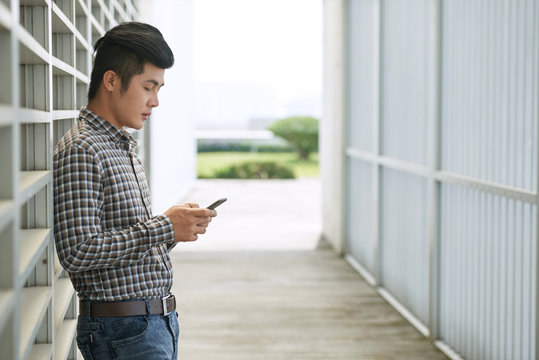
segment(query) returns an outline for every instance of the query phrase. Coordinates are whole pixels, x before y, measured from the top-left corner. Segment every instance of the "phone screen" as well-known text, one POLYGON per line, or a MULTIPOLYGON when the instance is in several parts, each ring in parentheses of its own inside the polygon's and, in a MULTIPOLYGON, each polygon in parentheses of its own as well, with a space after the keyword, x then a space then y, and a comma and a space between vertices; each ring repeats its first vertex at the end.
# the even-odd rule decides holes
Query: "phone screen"
POLYGON ((213 203, 206 208, 212 210, 216 208, 220 205, 226 201, 227 201, 227 198, 221 198, 213 203))

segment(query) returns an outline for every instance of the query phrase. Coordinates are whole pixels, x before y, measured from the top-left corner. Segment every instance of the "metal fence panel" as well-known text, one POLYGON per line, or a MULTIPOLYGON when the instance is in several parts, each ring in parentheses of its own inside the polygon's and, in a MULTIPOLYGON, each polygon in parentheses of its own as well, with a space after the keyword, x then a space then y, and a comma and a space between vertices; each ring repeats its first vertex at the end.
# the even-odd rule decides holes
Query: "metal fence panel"
POLYGON ((427 232, 427 184, 424 178, 389 169, 383 169, 381 175, 380 244, 381 262, 381 284, 419 319, 425 323, 428 323, 429 297, 429 250, 427 232))
POLYGON ((376 89, 378 82, 378 35, 379 31, 378 16, 378 0, 363 0, 350 2, 347 10, 348 22, 347 41, 350 52, 347 64, 348 69, 350 90, 347 105, 348 118, 347 141, 350 146, 369 151, 373 149, 373 139, 372 135, 373 127, 378 111, 378 93, 376 89))
POLYGON ((441 245, 440 282, 440 337, 467 359, 533 359, 536 350, 534 337, 535 317, 536 256, 536 206, 529 204, 458 186, 446 184, 442 186, 440 241, 441 245))
POLYGON ((348 0, 347 55, 347 158, 347 252, 372 278, 381 293, 388 292, 423 333, 429 333, 444 350, 448 347, 466 359, 537 359, 537 310, 538 236, 537 232, 539 127, 539 0, 404 0, 348 0), (379 61, 378 74, 370 91, 359 75, 376 69, 375 61, 379 61), (378 5, 378 18, 361 25, 357 22, 378 5), (372 43, 375 22, 381 27, 377 45, 372 43), (365 106, 378 96, 379 113, 365 106), (380 50, 359 62, 368 47, 380 50), (432 36, 432 31, 440 33, 440 37, 432 36))
POLYGON ((365 269, 371 273, 376 273, 377 259, 377 248, 374 239, 374 221, 373 200, 374 192, 372 180, 373 166, 367 162, 350 158, 348 162, 348 182, 347 186, 348 200, 348 207, 347 212, 348 216, 347 227, 347 252, 353 256, 365 269))
POLYGON ((539 37, 538 20, 538 6, 536 0, 512 0, 480 1, 457 0, 443 2, 442 77, 442 168, 457 173, 483 180, 535 191, 537 190, 537 95, 539 58, 537 53, 539 37))
POLYGON ((423 0, 403 1, 399 0, 384 1, 381 9, 383 21, 382 33, 381 88, 381 150, 383 154, 403 160, 426 164, 428 109, 424 101, 429 97, 429 75, 427 71, 431 49, 429 45, 429 0, 423 0))

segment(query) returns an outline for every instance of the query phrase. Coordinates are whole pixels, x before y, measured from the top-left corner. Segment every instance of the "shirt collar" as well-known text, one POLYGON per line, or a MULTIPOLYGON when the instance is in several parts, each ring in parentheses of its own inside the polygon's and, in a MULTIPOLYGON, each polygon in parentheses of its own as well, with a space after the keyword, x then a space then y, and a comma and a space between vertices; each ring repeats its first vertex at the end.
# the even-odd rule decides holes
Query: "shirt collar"
POLYGON ((110 123, 88 109, 84 107, 80 111, 79 116, 79 120, 83 120, 87 122, 90 126, 97 130, 105 133, 109 136, 112 141, 122 143, 129 145, 130 149, 134 149, 137 145, 136 140, 124 129, 119 129, 114 126, 110 123))

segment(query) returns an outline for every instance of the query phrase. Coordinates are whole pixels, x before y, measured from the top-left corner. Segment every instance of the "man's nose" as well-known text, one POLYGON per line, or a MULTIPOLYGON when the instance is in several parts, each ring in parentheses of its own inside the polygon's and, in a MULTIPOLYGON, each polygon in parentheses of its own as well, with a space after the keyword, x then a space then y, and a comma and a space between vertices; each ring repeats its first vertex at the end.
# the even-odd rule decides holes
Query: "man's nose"
POLYGON ((158 96, 159 95, 155 94, 150 98, 149 102, 149 106, 153 107, 157 107, 159 105, 159 101, 158 96))

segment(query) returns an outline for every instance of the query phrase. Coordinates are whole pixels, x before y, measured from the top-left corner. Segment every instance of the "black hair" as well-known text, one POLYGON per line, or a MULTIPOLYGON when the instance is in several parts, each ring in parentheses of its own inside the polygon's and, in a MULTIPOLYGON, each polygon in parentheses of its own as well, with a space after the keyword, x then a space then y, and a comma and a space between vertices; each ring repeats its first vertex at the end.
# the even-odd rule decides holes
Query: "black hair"
POLYGON ((137 22, 126 22, 120 24, 106 32, 104 36, 97 40, 94 46, 95 55, 94 66, 92 70, 88 94, 88 101, 91 101, 95 96, 103 79, 104 73, 109 70, 113 71, 120 77, 122 86, 122 91, 126 91, 132 78, 134 75, 143 73, 145 62, 149 62, 155 66, 164 69, 170 68, 174 62, 174 55, 158 29, 148 24, 137 22))

